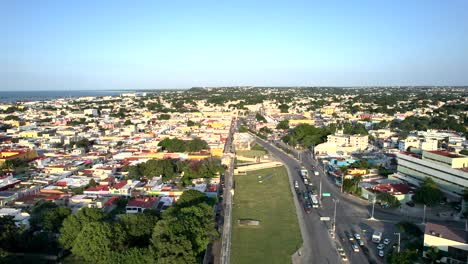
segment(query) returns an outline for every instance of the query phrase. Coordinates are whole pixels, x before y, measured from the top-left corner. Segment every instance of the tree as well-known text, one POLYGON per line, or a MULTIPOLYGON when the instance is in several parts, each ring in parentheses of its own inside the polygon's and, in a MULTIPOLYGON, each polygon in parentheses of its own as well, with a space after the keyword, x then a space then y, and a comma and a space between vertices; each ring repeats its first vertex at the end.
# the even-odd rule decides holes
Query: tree
POLYGON ((259 113, 256 113, 256 117, 255 115, 257 121, 259 122, 266 123, 267 121, 264 116, 259 113))
POLYGON ((69 216, 63 221, 63 224, 60 230, 60 234, 59 241, 65 249, 70 249, 73 245, 75 240, 80 233, 84 226, 89 223, 97 222, 103 219, 105 215, 100 209, 94 208, 83 208, 76 213, 69 216))
POLYGON ((443 198, 443 194, 442 192, 434 181, 433 179, 428 177, 429 178, 425 178, 424 182, 422 184, 416 191, 412 198, 414 202, 424 204, 428 206, 432 206, 440 202, 443 198))
POLYGON ((99 185, 94 179, 90 179, 88 185, 88 186, 93 187, 99 185))
POLYGON ((214 225, 213 217, 214 217, 212 208, 203 202, 196 205, 185 207, 186 206, 171 207, 163 214, 163 219, 158 222, 154 229, 150 247, 156 259, 157 263, 192 263, 199 262, 203 253, 206 249, 208 243, 217 237, 218 235, 214 225))
POLYGON ((468 149, 464 149, 460 151, 460 154, 468 156, 468 149))
POLYGON ((82 229, 77 235, 74 241, 71 249, 72 253, 82 258, 86 261, 90 263, 108 263, 111 254, 110 253, 112 249, 114 233, 111 227, 108 223, 92 222, 85 224, 82 229))
POLYGON ((193 138, 187 145, 187 151, 192 152, 198 152, 202 150, 208 149, 209 147, 207 142, 198 138, 193 138))
POLYGON ((388 193, 379 193, 377 196, 377 201, 387 204, 392 207, 398 207, 401 205, 399 200, 394 196, 388 193))
POLYGON ((169 120, 171 117, 171 115, 167 114, 162 114, 159 116, 159 120, 169 120))
POLYGON ((434 263, 441 258, 441 254, 439 250, 439 248, 432 246, 425 252, 425 256, 430 260, 430 263, 434 263))
POLYGON ((281 104, 280 106, 279 104, 279 108, 281 112, 282 113, 288 113, 289 106, 286 104, 281 104))
POLYGON ((359 187, 359 183, 361 182, 362 178, 362 176, 361 175, 357 175, 350 179, 344 179, 343 184, 343 189, 345 192, 357 195, 359 195, 361 194, 361 190, 359 187))
POLYGON ((269 128, 265 126, 265 127, 260 128, 259 132, 262 133, 267 134, 271 134, 273 131, 269 128))
POLYGON ((415 251, 407 249, 399 253, 393 251, 391 255, 389 255, 388 262, 390 264, 413 264, 418 258, 418 253, 415 251))
POLYGON ((71 211, 69 208, 63 207, 58 207, 53 209, 46 212, 43 217, 42 225, 45 230, 53 232, 58 232, 65 218, 66 219, 70 214, 71 216, 71 211))
POLYGON ((133 124, 132 123, 131 120, 128 119, 124 122, 124 126, 128 126, 133 124))
POLYGON ((0 248, 6 251, 10 251, 15 249, 15 246, 19 244, 18 243, 20 233, 18 228, 13 220, 14 216, 2 216, 4 217, 0 217, 0 248))
POLYGON ((78 148, 82 148, 86 149, 91 146, 91 142, 86 138, 82 139, 76 142, 76 147, 78 148))
POLYGON ((138 214, 125 214, 118 218, 121 226, 125 233, 126 231, 127 243, 132 247, 147 247, 152 234, 152 231, 158 220, 157 216, 147 213, 145 213, 149 210, 145 210, 144 213, 138 214))
POLYGON ((187 122, 187 126, 194 126, 197 124, 191 120, 190 120, 188 121, 187 122))
POLYGON ((289 120, 284 120, 280 121, 276 127, 276 129, 289 129, 289 120))
POLYGON ((179 207, 187 207, 200 204, 201 203, 205 202, 208 200, 206 194, 196 190, 187 190, 182 194, 177 202, 176 206, 179 207))
POLYGON ((165 139, 159 142, 157 146, 161 146, 163 150, 167 150, 169 152, 185 152, 186 148, 186 143, 182 140, 176 138, 172 139, 166 138, 165 139))
POLYGON ((248 128, 244 126, 240 126, 239 131, 240 133, 244 133, 248 132, 248 128))

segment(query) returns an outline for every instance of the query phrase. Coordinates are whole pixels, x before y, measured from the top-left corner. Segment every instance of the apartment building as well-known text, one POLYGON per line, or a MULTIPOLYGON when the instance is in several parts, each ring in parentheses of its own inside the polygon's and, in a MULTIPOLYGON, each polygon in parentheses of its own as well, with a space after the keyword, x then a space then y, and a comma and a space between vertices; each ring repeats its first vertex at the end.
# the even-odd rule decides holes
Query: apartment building
POLYGON ((339 146, 349 146, 357 148, 361 150, 367 149, 368 145, 368 135, 354 135, 342 134, 336 133, 338 134, 330 135, 326 138, 328 143, 333 143, 339 146))

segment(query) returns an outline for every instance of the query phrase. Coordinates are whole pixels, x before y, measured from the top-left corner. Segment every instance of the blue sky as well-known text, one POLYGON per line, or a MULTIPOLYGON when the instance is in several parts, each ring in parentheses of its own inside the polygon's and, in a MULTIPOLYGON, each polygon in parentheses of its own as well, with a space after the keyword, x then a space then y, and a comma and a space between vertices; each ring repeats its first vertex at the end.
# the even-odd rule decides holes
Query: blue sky
POLYGON ((400 85, 468 85, 468 0, 439 1, 423 0, 399 1, 238 1, 30 1, 0 1, 0 91, 28 90, 188 88, 194 86, 247 85, 295 86, 400 85))

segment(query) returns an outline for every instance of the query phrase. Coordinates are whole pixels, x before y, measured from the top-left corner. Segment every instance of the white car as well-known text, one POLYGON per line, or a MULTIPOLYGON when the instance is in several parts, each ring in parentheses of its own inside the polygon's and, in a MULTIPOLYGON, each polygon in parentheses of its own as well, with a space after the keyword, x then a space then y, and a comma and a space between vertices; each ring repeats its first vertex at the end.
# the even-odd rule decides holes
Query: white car
POLYGON ((342 260, 343 262, 347 262, 348 260, 349 259, 345 256, 347 255, 342 255, 342 260))
POLYGON ((381 243, 377 246, 378 251, 379 250, 382 250, 383 249, 385 245, 381 243))
POLYGON ((308 180, 306 179, 304 179, 304 184, 307 185, 308 185, 308 180))
POLYGON ((354 252, 359 252, 360 251, 358 246, 355 244, 353 244, 352 247, 354 252))
POLYGON ((360 234, 356 233, 355 232, 354 237, 358 240, 360 240, 361 239, 360 234))
POLYGON ((380 257, 384 257, 384 251, 383 250, 379 250, 378 254, 380 257))
POLYGON ((391 242, 390 241, 387 237, 386 240, 385 238, 383 242, 386 246, 387 245, 391 242))

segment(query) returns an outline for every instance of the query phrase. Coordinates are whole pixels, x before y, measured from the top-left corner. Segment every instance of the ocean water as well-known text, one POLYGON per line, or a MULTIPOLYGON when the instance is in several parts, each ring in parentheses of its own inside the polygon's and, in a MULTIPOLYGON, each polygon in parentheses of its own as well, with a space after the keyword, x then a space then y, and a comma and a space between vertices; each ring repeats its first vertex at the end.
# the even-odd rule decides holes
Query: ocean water
POLYGON ((77 97, 94 96, 116 96, 122 93, 131 92, 135 91, 109 90, 71 90, 67 91, 59 90, 53 91, 0 91, 0 102, 5 102, 28 101, 38 101, 51 100, 61 98, 77 97))

